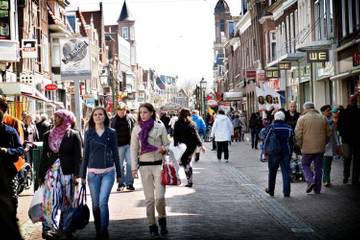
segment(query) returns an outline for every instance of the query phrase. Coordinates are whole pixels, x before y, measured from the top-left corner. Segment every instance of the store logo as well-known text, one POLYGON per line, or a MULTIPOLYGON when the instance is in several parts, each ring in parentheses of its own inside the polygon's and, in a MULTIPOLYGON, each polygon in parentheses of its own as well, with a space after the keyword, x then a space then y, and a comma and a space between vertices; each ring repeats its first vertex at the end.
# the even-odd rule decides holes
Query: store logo
POLYGON ((325 51, 321 50, 317 50, 315 51, 308 51, 307 54, 307 58, 308 62, 325 62, 329 61, 329 53, 326 49, 325 51))

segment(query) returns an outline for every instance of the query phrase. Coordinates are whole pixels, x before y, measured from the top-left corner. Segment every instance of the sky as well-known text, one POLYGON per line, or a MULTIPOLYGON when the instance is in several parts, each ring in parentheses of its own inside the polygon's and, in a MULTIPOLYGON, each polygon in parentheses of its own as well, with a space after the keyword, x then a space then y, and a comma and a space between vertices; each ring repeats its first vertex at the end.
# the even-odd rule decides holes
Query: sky
MULTIPOLYGON (((210 86, 213 81, 213 72, 212 68, 214 59, 213 52, 213 44, 215 37, 214 8, 218 0, 126 0, 127 6, 135 20, 135 31, 137 55, 137 61, 143 68, 147 69, 151 68, 156 70, 158 74, 162 74, 179 77, 179 85, 185 85, 187 82, 198 83, 203 76, 210 86)), ((123 0, 102 0, 104 11, 104 20, 106 25, 115 24, 120 14, 123 3, 123 0)), ((70 0, 69 10, 79 7, 82 11, 99 9, 99 0, 70 0)), ((240 9, 240 0, 227 0, 232 16, 239 15, 240 9)))

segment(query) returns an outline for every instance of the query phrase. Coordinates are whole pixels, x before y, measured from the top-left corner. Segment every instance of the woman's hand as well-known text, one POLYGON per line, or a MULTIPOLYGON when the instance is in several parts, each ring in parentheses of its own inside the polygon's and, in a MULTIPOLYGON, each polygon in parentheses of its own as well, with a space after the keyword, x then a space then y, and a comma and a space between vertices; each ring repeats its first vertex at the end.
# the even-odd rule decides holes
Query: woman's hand
POLYGON ((138 177, 138 170, 132 170, 132 174, 133 178, 137 179, 138 177))
POLYGON ((160 154, 164 155, 168 152, 167 151, 164 146, 161 146, 158 151, 160 154))

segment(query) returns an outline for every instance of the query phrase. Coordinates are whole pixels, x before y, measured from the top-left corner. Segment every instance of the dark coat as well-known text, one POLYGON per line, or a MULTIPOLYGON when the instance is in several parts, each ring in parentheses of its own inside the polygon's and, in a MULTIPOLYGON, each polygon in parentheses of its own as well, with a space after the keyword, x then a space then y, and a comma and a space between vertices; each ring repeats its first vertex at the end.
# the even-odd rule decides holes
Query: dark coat
POLYGON ((194 152, 197 146, 202 146, 202 143, 200 137, 195 128, 195 125, 191 124, 192 123, 181 121, 183 120, 179 120, 175 123, 174 130, 174 145, 177 146, 179 142, 180 143, 184 143, 187 147, 186 151, 184 153, 181 158, 181 164, 184 165, 188 162, 190 161, 190 157, 194 152))
POLYGON ((43 151, 39 169, 39 175, 38 177, 41 182, 43 182, 47 171, 52 165, 56 160, 58 158, 60 158, 60 163, 62 171, 64 175, 74 174, 77 178, 79 175, 80 166, 82 158, 82 142, 80 137, 79 132, 72 129, 70 129, 64 136, 60 145, 59 152, 55 154, 50 148, 48 142, 50 131, 49 131, 44 134, 43 151))

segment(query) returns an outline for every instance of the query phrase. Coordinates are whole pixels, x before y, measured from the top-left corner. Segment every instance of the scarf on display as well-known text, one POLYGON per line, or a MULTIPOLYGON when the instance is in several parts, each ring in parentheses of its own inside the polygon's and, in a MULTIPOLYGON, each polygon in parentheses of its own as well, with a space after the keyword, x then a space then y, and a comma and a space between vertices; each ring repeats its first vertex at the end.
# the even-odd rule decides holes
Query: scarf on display
POLYGON ((155 123, 156 122, 152 119, 150 119, 146 121, 140 121, 139 123, 141 130, 138 135, 140 140, 141 146, 141 154, 152 152, 156 151, 158 149, 156 146, 149 144, 148 139, 150 130, 152 129, 155 123))
POLYGON ((66 132, 70 129, 72 124, 74 121, 74 117, 73 113, 67 110, 63 109, 62 109, 55 112, 54 115, 56 115, 62 119, 63 119, 62 123, 58 126, 54 126, 50 131, 48 142, 48 144, 50 148, 54 153, 58 153, 63 138, 66 132))

